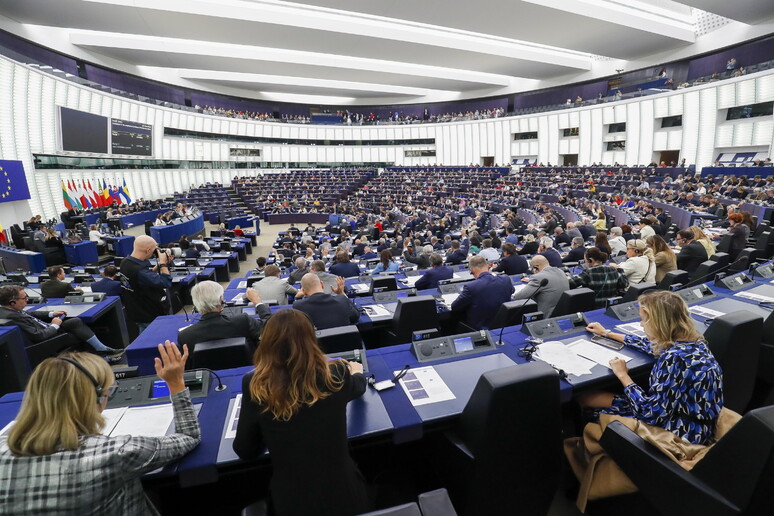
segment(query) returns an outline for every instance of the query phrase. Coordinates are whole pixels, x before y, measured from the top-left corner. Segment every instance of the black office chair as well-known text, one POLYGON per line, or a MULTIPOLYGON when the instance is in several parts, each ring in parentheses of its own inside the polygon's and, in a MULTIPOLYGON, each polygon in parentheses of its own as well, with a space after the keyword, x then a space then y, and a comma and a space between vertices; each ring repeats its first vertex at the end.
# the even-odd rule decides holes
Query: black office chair
POLYGON ((747 270, 752 262, 755 260, 756 252, 755 248, 746 248, 741 250, 735 258, 735 263, 729 268, 727 273, 730 275, 747 270))
POLYGON ((722 252, 718 251, 709 258, 711 261, 715 261, 721 268, 726 266, 731 263, 731 255, 727 252, 722 252))
MULTIPOLYGON (((488 329, 492 330, 517 325, 523 323, 523 315, 538 311, 538 304, 533 300, 516 300, 503 303, 495 314, 495 316, 489 324, 488 329)), ((459 322, 459 333, 478 331, 471 327, 464 322, 459 322)))
POLYGON ((645 282, 645 283, 630 284, 629 288, 626 291, 622 298, 621 302, 625 302, 636 301, 641 295, 650 290, 653 290, 657 288, 656 283, 645 282))
POLYGON ((595 292, 588 288, 582 287, 577 289, 566 290, 561 296, 556 306, 551 314, 552 317, 573 313, 590 311, 596 309, 595 292))
POLYGON ((358 516, 423 516, 423 514, 416 502, 412 502, 400 505, 389 508, 372 511, 366 513, 362 513, 358 516))
POLYGON ((213 340, 197 343, 194 348, 191 358, 191 369, 202 368, 207 368, 215 370, 233 368, 251 365, 253 351, 245 337, 233 337, 213 340))
POLYGON ((324 353, 335 353, 354 350, 363 348, 363 342, 357 326, 353 325, 335 327, 316 331, 318 344, 324 353))
POLYGON ((704 514, 713 516, 770 514, 774 501, 774 491, 772 487, 772 473, 774 469, 774 407, 765 407, 748 412, 725 436, 723 436, 689 472, 619 422, 613 422, 608 425, 600 441, 603 448, 638 488, 640 495, 662 515, 704 514))
POLYGON ((683 286, 693 286, 714 281, 717 272, 720 266, 717 262, 708 259, 700 264, 691 276, 693 279, 683 286))
POLYGON ((502 514, 505 508, 511 508, 523 515, 545 515, 555 493, 561 468, 561 422, 558 375, 547 363, 533 362, 487 372, 480 377, 455 429, 447 433, 439 443, 437 466, 442 474, 447 477, 446 485, 456 506, 467 514, 502 514))
POLYGON ((397 306, 392 318, 391 327, 387 334, 389 343, 402 343, 411 342, 412 332, 416 330, 434 328, 438 329, 439 325, 435 297, 425 295, 406 298, 399 298, 397 306))
POLYGON ((423 516, 456 516, 457 514, 452 504, 446 489, 442 488, 433 491, 420 494, 418 498, 419 506, 423 516))
POLYGON ((10 334, 6 334, 0 341, 0 396, 10 392, 19 392, 24 390, 32 372, 27 353, 24 346, 24 342, 23 338, 17 338, 10 334))
POLYGON ((686 271, 679 269, 667 272, 660 282, 657 284, 657 288, 661 290, 669 290, 672 285, 680 284, 685 285, 690 279, 690 274, 686 271))
POLYGON ((729 234, 725 234, 721 238, 716 248, 717 252, 727 253, 731 253, 731 244, 733 239, 733 235, 729 234))
POLYGON ((723 383, 724 405, 729 408, 739 413, 744 413, 751 399, 756 377, 752 372, 758 370, 758 363, 763 333, 763 319, 758 315, 745 310, 741 310, 715 318, 704 334, 710 349, 723 371, 723 383))

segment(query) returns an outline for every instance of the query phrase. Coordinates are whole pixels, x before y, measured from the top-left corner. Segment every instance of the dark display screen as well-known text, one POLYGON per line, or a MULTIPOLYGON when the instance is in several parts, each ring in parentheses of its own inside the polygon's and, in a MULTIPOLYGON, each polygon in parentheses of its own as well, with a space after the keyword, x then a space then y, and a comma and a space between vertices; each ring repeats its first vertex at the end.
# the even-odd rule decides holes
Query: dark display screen
POLYGON ((111 154, 152 156, 152 125, 116 119, 111 119, 111 154))
POLYGON ((62 150, 67 151, 97 153, 108 154, 108 118, 63 107, 60 107, 60 129, 62 141, 62 150))

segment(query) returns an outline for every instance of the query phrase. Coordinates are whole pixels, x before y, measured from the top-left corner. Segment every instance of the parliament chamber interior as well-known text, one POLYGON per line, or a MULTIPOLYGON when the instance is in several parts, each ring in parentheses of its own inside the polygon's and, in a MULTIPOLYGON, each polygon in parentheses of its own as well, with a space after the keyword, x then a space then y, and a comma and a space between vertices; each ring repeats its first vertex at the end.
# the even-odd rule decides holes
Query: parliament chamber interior
POLYGON ((0 0, 0 514, 444 515, 771 514, 774 479, 774 7, 770 1, 532 2, 363 3, 352 0, 195 2, 104 0, 0 0))

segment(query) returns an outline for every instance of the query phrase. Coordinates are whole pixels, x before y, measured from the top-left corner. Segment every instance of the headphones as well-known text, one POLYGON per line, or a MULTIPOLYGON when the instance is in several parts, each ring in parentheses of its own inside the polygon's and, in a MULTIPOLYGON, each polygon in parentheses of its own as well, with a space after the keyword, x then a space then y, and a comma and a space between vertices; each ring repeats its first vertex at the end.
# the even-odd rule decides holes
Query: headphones
POLYGON ((14 300, 12 300, 8 302, 9 306, 14 306, 16 305, 16 301, 14 300))
POLYGON ((99 403, 102 397, 104 392, 104 388, 94 377, 87 369, 75 360, 68 357, 56 357, 60 360, 70 363, 83 373, 92 383, 94 385, 97 397, 97 402, 99 403))

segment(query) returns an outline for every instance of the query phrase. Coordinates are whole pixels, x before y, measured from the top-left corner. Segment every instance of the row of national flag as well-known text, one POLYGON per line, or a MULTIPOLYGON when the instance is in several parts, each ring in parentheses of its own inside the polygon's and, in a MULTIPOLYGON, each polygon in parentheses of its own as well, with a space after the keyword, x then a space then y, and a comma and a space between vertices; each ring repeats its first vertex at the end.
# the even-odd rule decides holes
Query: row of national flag
POLYGON ((96 180, 93 187, 91 181, 87 179, 83 181, 75 180, 62 181, 62 193, 64 205, 68 209, 86 209, 96 207, 110 206, 114 201, 118 204, 129 204, 132 202, 125 179, 123 181, 123 186, 109 185, 106 181, 96 180))

